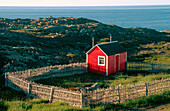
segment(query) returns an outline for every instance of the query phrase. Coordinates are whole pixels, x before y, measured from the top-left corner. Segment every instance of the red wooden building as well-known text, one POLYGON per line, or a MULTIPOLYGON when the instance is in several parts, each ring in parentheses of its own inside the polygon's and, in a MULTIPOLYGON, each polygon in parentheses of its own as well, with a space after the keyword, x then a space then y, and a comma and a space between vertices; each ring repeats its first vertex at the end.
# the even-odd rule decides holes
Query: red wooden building
POLYGON ((126 70, 127 54, 126 50, 121 44, 116 41, 111 42, 98 44, 97 44, 89 50, 86 54, 86 61, 88 64, 88 71, 91 72, 98 74, 102 74, 107 76, 111 74, 126 70))

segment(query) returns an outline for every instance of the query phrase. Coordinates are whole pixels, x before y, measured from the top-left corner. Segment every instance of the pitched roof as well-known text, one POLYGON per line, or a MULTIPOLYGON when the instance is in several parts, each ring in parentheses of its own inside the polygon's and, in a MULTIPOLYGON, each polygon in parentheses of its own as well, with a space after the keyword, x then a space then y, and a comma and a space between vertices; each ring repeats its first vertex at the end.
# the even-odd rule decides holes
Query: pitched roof
POLYGON ((97 46, 108 56, 121 53, 126 52, 126 50, 118 41, 114 41, 112 42, 97 44, 95 45, 97 46))

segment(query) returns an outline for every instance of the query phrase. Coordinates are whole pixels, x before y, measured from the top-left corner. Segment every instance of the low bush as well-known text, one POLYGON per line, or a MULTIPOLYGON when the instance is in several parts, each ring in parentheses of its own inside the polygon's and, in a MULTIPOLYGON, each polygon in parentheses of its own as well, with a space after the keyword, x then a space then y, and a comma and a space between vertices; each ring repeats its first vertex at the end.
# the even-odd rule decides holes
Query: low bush
POLYGON ((7 110, 8 109, 8 105, 5 104, 4 101, 0 100, 0 110, 7 110))
POLYGON ((49 101, 50 100, 41 99, 33 99, 28 101, 33 104, 48 103, 49 101))
POLYGON ((11 101, 12 100, 24 100, 26 96, 26 94, 25 93, 20 91, 16 91, 10 88, 3 88, 0 92, 0 99, 5 100, 11 101))

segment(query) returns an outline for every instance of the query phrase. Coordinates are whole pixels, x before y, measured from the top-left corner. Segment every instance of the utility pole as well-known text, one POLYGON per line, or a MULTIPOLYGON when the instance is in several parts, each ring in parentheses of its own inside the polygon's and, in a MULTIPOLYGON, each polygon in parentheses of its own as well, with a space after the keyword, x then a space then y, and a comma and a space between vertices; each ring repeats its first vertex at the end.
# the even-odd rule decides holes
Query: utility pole
POLYGON ((92 48, 94 45, 94 37, 92 37, 92 48))
POLYGON ((110 42, 112 42, 112 37, 111 33, 109 33, 110 37, 110 42))

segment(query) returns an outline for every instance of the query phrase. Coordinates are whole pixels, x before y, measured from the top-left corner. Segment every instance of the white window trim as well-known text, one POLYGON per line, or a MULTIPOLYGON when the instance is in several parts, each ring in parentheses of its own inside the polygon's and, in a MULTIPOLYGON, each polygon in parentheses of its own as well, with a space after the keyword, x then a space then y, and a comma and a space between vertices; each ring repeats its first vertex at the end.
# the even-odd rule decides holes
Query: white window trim
POLYGON ((105 56, 98 56, 98 65, 103 66, 105 66, 105 60, 105 56), (104 58, 104 64, 100 64, 99 61, 99 57, 100 57, 104 58))

